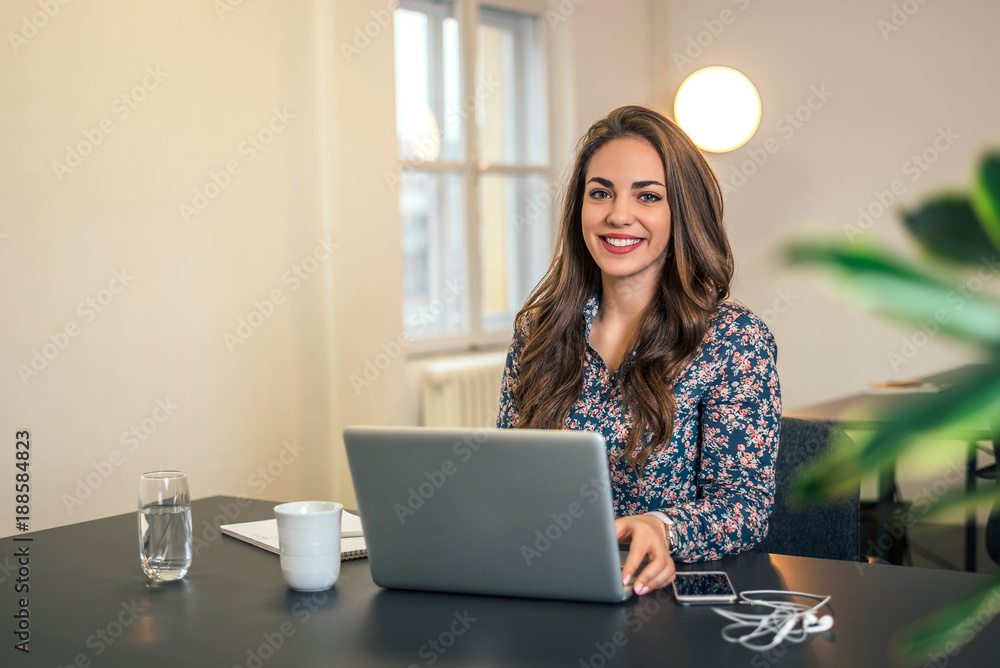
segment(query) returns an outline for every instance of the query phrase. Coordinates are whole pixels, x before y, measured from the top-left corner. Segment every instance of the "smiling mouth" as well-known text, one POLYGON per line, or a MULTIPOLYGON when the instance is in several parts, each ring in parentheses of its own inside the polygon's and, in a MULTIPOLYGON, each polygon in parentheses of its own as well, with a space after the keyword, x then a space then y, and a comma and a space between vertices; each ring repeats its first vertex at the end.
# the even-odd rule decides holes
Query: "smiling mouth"
POLYGON ((637 245, 644 240, 640 238, 614 238, 603 236, 600 238, 607 244, 617 247, 627 247, 637 245))

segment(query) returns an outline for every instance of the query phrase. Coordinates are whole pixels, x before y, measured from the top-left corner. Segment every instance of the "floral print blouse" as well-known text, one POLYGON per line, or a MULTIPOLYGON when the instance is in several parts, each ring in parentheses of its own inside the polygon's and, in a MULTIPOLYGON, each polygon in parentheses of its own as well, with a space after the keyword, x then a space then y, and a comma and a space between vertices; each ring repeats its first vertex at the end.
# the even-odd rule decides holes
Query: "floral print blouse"
MULTIPOLYGON (((767 533, 768 518, 774 501, 775 467, 781 415, 780 390, 776 367, 776 344, 767 326, 743 305, 719 301, 702 344, 679 375, 674 386, 676 411, 671 441, 655 449, 645 463, 641 482, 622 454, 628 437, 631 413, 624 405, 619 380, 623 363, 611 376, 601 356, 587 343, 583 389, 563 428, 600 432, 606 439, 615 518, 661 510, 676 523, 677 545, 673 557, 679 561, 712 560, 754 547, 767 533)), ((518 423, 518 410, 512 394, 518 382, 524 332, 516 332, 508 354, 502 384, 498 428, 515 428, 518 423)), ((585 324, 587 341, 600 304, 596 294, 585 305, 585 324)))

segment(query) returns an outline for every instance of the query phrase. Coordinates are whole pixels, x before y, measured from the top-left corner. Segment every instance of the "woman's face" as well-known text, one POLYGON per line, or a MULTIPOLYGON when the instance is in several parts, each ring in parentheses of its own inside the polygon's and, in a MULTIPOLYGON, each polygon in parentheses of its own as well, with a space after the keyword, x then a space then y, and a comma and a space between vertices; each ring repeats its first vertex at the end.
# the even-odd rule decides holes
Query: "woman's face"
POLYGON ((589 251, 601 270, 604 283, 611 279, 627 280, 631 283, 648 284, 657 282, 664 263, 670 235, 671 221, 664 168, 657 151, 644 140, 626 137, 610 141, 593 154, 586 173, 582 207, 582 231, 589 251))

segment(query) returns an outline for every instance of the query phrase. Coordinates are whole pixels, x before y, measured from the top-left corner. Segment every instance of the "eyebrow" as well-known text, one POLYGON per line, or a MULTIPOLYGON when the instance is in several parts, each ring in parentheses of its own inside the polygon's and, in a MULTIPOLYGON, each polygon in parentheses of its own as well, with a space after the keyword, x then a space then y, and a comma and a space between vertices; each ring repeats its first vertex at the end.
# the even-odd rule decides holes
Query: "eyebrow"
MULTIPOLYGON (((632 184, 632 190, 641 189, 653 185, 659 186, 665 188, 665 185, 655 180, 646 180, 642 181, 637 181, 632 184)), ((607 179, 595 176, 591 178, 587 183, 596 181, 596 182, 608 188, 614 188, 614 183, 607 179)))

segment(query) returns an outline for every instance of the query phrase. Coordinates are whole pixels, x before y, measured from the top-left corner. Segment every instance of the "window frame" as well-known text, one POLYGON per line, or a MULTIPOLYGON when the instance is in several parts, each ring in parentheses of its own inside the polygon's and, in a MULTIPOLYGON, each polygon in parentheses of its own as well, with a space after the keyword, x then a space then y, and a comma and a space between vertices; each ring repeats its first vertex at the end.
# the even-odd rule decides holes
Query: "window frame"
MULTIPOLYGON (((553 135, 547 84, 550 63, 549 42, 544 28, 547 3, 542 0, 452 0, 459 27, 459 100, 474 100, 476 107, 463 118, 462 131, 463 160, 400 160, 400 174, 433 173, 458 175, 462 184, 465 239, 466 283, 463 293, 468 328, 461 335, 445 335, 411 339, 406 353, 411 357, 501 349, 509 345, 513 322, 501 330, 487 331, 484 326, 483 301, 484 280, 480 233, 481 179, 487 175, 522 176, 538 175, 550 182, 554 178, 552 169, 553 135), (528 44, 518 44, 519 48, 533 48, 531 55, 520 58, 515 65, 518 76, 523 76, 528 90, 527 99, 515 101, 518 114, 526 114, 530 105, 541 122, 527 125, 531 130, 523 140, 528 146, 543 144, 542 159, 534 164, 528 161, 487 163, 482 159, 476 116, 479 102, 475 99, 478 51, 478 29, 482 25, 480 7, 534 15, 537 20, 535 33, 528 44), (541 66, 529 67, 530 58, 537 58, 541 66), (539 135, 545 135, 545 142, 540 141, 539 135)), ((432 0, 400 0, 400 9, 432 10, 440 16, 442 5, 432 0)), ((433 71, 438 75, 443 58, 439 42, 429 48, 433 71)), ((487 12, 486 25, 505 27, 518 21, 516 17, 491 16, 487 12)), ((553 202, 552 214, 546 222, 548 238, 552 238, 558 212, 553 202)), ((438 103, 443 104, 443 86, 439 85, 434 110, 442 118, 446 118, 446 110, 437 108, 438 103)), ((508 285, 514 280, 508 270, 508 285)), ((431 243, 440 244, 439 234, 431 243)))

